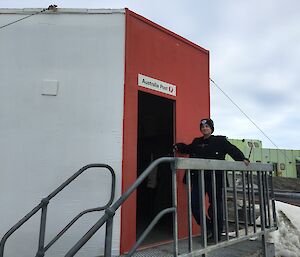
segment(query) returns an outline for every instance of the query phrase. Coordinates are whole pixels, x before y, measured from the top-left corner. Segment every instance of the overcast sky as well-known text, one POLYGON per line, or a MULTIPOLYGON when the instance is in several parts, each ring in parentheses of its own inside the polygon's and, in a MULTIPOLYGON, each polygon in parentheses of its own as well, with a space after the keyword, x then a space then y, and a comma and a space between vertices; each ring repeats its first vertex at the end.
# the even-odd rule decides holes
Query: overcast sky
MULTIPOLYGON (((219 1, 213 0, 186 0, 144 1, 138 0, 124 1, 110 0, 106 1, 58 0, 52 2, 41 0, 0 0, 0 8, 8 8, 47 7, 51 4, 57 4, 59 8, 122 8, 126 7, 203 47, 210 51, 210 76, 244 111, 267 135, 279 148, 292 149, 300 149, 300 92, 299 88, 300 78, 300 0, 251 0, 246 1, 236 0, 219 1)), ((211 116, 215 123, 215 134, 225 135, 231 138, 246 138, 263 140, 263 147, 276 148, 228 99, 211 83, 211 116)))

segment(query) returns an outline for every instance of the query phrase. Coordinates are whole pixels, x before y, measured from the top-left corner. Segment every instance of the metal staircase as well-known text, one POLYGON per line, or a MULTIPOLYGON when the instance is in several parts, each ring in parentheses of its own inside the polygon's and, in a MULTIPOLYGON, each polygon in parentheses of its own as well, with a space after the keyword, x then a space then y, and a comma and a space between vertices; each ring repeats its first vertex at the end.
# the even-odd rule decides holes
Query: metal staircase
MULTIPOLYGON (((3 257, 3 252, 5 243, 9 236, 13 233, 31 217, 41 209, 41 220, 38 252, 36 257, 43 257, 45 253, 75 221, 87 212, 105 210, 104 214, 74 246, 66 253, 65 257, 73 257, 105 223, 106 227, 104 257, 112 257, 112 238, 113 220, 115 213, 118 209, 147 177, 157 166, 163 163, 169 163, 172 170, 172 206, 160 211, 142 234, 130 251, 125 256, 133 256, 138 248, 153 228, 164 215, 171 213, 173 214, 173 243, 171 253, 172 256, 188 257, 197 256, 205 256, 213 251, 227 247, 248 240, 252 237, 261 237, 262 252, 263 256, 267 256, 267 246, 266 237, 268 233, 277 229, 274 192, 272 174, 274 167, 270 164, 253 163, 247 166, 242 162, 233 162, 218 160, 213 160, 189 158, 163 157, 152 162, 144 172, 140 175, 132 186, 118 199, 112 204, 114 196, 115 180, 114 172, 110 166, 102 164, 94 164, 86 166, 81 169, 46 198, 36 207, 12 228, 4 237, 1 242, 0 257, 3 257), (105 206, 84 211, 77 216, 46 246, 44 246, 45 230, 47 206, 48 202, 52 198, 85 170, 91 167, 103 167, 108 169, 112 175, 112 186, 111 197, 109 201, 105 206), (227 186, 226 179, 223 179, 224 197, 225 239, 219 242, 217 236, 212 244, 208 244, 206 233, 206 225, 204 179, 204 172, 211 172, 212 178, 212 189, 213 195, 212 204, 216 207, 216 173, 219 172, 225 177, 230 173, 232 175, 233 185, 232 191, 227 186), (179 249, 177 214, 177 170, 187 170, 187 191, 188 213, 187 220, 188 232, 187 245, 186 250, 179 249), (196 170, 198 177, 200 208, 201 211, 200 216, 201 236, 194 244, 195 239, 192 233, 191 192, 191 180, 190 171, 196 170), (229 236, 228 219, 228 194, 232 194, 234 204, 235 236, 229 236), (242 222, 239 220, 237 204, 239 199, 243 202, 244 218, 242 222), (260 224, 257 224, 255 208, 255 204, 259 204, 259 208, 260 224), (241 187, 237 189, 236 182, 236 175, 241 176, 243 182, 241 187), (256 190, 253 184, 253 179, 255 175, 258 182, 256 190), (243 233, 241 234, 241 225, 243 233)), ((214 206, 213 217, 215 234, 217 234, 217 210, 214 206)))
MULTIPOLYGON (((266 237, 268 233, 277 229, 274 192, 272 174, 273 170, 273 166, 269 164, 254 163, 247 166, 242 162, 231 162, 219 160, 213 160, 188 158, 163 157, 152 162, 144 172, 139 176, 134 184, 112 205, 105 210, 105 213, 94 225, 74 246, 64 257, 73 257, 89 239, 97 232, 99 228, 106 224, 106 232, 104 257, 112 257, 112 232, 113 218, 116 211, 159 164, 166 163, 170 164, 172 171, 172 206, 159 212, 140 237, 131 249, 125 256, 133 256, 138 248, 153 228, 163 216, 169 213, 173 213, 173 237, 172 256, 188 257, 191 256, 204 256, 216 250, 245 241, 253 237, 261 237, 262 255, 267 256, 267 246, 266 237), (223 185, 224 189, 225 231, 226 240, 219 242, 217 237, 213 245, 208 245, 206 234, 205 210, 204 173, 208 171, 212 173, 213 206, 216 204, 216 189, 215 180, 216 172, 220 172, 225 176, 231 173, 233 181, 233 187, 232 191, 234 202, 235 224, 235 237, 229 237, 227 199, 229 192, 225 180, 223 185), (187 170, 188 227, 188 248, 187 252, 179 251, 178 229, 177 216, 177 179, 176 181, 177 170, 187 170), (191 205, 191 181, 190 170, 195 170, 199 173, 198 180, 200 187, 200 208, 202 211, 200 215, 201 225, 201 233, 200 242, 197 246, 193 245, 191 205), (240 223, 238 215, 237 200, 242 197, 243 205, 248 208, 244 208, 244 234, 240 233, 240 223), (256 202, 260 207, 260 216, 261 220, 259 225, 257 224, 255 210, 256 202), (242 177, 243 183, 241 188, 237 188, 235 184, 237 174, 242 177), (253 181, 254 175, 257 179, 258 183, 258 189, 254 187, 253 181)), ((214 209, 213 219, 216 221, 217 217, 216 209, 214 209)), ((213 230, 217 231, 216 224, 213 230)))

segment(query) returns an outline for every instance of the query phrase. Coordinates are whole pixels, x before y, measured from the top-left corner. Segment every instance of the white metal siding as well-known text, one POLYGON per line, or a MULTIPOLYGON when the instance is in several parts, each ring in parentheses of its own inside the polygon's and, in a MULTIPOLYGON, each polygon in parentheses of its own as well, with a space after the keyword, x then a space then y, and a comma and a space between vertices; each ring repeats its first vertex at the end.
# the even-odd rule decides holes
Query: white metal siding
MULTIPOLYGON (((59 13, 37 15, 0 30, 0 207, 0 237, 4 233, 54 189, 81 167, 89 163, 107 163, 115 169, 117 177, 116 198, 120 195, 121 187, 123 98, 124 90, 124 59, 125 17, 124 13, 103 14, 64 14, 59 13), (51 95, 41 94, 50 91, 51 95)), ((110 176, 93 171, 80 177, 49 204, 46 243, 72 218, 84 209, 103 205, 109 199, 110 176)), ((11 257, 20 256, 24 257, 35 256, 38 241, 37 236, 40 215, 37 215, 33 220, 8 240, 4 256, 11 257)), ((46 256, 63 256, 70 248, 90 227, 101 215, 97 213, 87 215, 59 242, 51 248, 46 256)), ((79 252, 78 256, 99 256, 103 251, 104 228, 79 252)), ((113 249, 115 254, 119 254, 120 234, 120 212, 114 218, 114 232, 113 249)), ((0 18, 0 25, 24 17, 20 14, 2 14, 0 18)))

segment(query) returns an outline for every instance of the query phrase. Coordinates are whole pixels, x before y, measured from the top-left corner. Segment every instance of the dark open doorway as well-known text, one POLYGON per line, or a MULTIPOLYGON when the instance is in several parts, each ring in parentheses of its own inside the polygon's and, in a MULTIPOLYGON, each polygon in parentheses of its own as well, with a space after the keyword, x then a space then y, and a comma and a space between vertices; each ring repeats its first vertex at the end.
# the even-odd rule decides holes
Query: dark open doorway
MULTIPOLYGON (((138 177, 152 161, 160 157, 167 156, 172 156, 172 147, 174 139, 174 101, 169 99, 157 96, 140 91, 138 97, 138 152, 137 157, 138 177)), ((160 211, 172 205, 171 182, 171 170, 169 164, 161 164, 157 170, 151 173, 141 186, 137 189, 137 239, 148 225, 160 211)), ((172 239, 172 215, 170 214, 162 218, 144 242, 143 244, 150 244, 172 239)))

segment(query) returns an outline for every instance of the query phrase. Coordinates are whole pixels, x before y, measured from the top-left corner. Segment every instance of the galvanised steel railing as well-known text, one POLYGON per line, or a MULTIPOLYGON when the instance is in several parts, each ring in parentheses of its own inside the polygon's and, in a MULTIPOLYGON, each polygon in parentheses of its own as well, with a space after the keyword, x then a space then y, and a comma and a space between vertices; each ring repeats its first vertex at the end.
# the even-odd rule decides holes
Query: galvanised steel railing
POLYGON ((201 242, 202 248, 198 249, 193 249, 192 241, 191 214, 191 205, 190 196, 188 196, 188 207, 189 252, 178 256, 205 256, 208 252, 255 237, 261 236, 263 256, 267 256, 266 241, 266 237, 268 233, 277 229, 274 191, 273 188, 273 178, 272 176, 273 168, 272 164, 251 163, 248 167, 242 162, 232 162, 215 160, 187 159, 178 158, 175 165, 176 169, 187 169, 187 187, 188 194, 191 190, 190 175, 190 170, 197 170, 198 174, 198 185, 200 185, 199 195, 201 212, 200 216, 201 236, 201 242), (206 226, 204 176, 204 172, 211 172, 212 178, 212 199, 214 227, 214 235, 218 234, 217 220, 216 195, 216 173, 221 172, 223 176, 223 205, 225 225, 225 241, 218 242, 218 237, 214 237, 214 245, 207 245, 206 226), (234 221, 235 226, 234 233, 229 233, 228 216, 228 188, 226 179, 229 172, 232 176, 232 188, 233 204, 234 221), (238 195, 236 183, 236 177, 238 173, 242 178, 242 186, 239 190, 242 196, 243 208, 243 229, 244 235, 240 235, 240 222, 238 212, 238 195), (258 225, 255 207, 257 201, 259 205, 259 212, 260 222, 258 225), (257 179, 257 189, 254 184, 254 175, 257 179), (258 198, 254 195, 256 190, 258 198))
POLYGON ((0 243, 0 257, 4 257, 4 249, 7 239, 25 223, 41 209, 41 216, 39 238, 38 250, 36 256, 37 257, 44 257, 45 253, 65 232, 80 218, 84 215, 88 213, 98 211, 102 211, 106 209, 110 206, 114 199, 115 191, 115 173, 113 169, 109 165, 103 164, 90 164, 85 166, 80 169, 56 189, 46 197, 42 199, 40 204, 39 204, 26 215, 7 232, 3 237, 0 243), (105 168, 110 172, 112 177, 111 192, 109 201, 105 205, 101 207, 93 208, 85 210, 80 213, 75 217, 45 246, 45 239, 46 226, 47 212, 47 208, 49 201, 53 198, 80 175, 87 170, 92 168, 105 168))
POLYGON ((157 215, 149 225, 126 256, 132 256, 155 225, 163 216, 169 213, 173 213, 173 238, 174 242, 173 253, 174 257, 206 256, 208 252, 234 244, 251 238, 260 236, 262 240, 262 248, 263 256, 267 256, 266 243, 266 237, 268 233, 277 229, 274 192, 272 175, 273 169, 272 164, 252 163, 247 167, 243 162, 231 162, 219 160, 213 160, 188 158, 162 157, 151 163, 145 171, 138 177, 136 181, 115 203, 105 210, 105 214, 94 225, 74 246, 64 257, 73 257, 81 248, 98 230, 102 226, 106 223, 106 231, 104 257, 111 257, 112 247, 112 238, 113 218, 116 211, 157 166, 162 163, 170 163, 172 171, 172 206, 161 211, 157 215), (206 231, 205 194, 205 180, 204 172, 210 172, 212 179, 212 197, 214 228, 214 235, 218 234, 217 220, 216 193, 216 173, 222 173, 223 178, 224 200, 224 204, 225 234, 226 240, 219 242, 216 236, 213 245, 208 245, 206 231), (178 242, 177 201, 177 179, 176 181, 177 170, 187 170, 187 177, 188 221, 188 239, 189 245, 188 252, 179 254, 178 242), (191 170, 198 173, 200 215, 200 219, 201 235, 200 239, 202 247, 197 249, 193 247, 191 203, 191 178, 190 174, 191 170), (230 237, 228 222, 228 190, 226 181, 227 173, 231 173, 233 181, 233 196, 235 227, 235 233, 234 237, 230 237), (245 235, 240 235, 239 219, 237 203, 238 199, 237 195, 236 178, 237 173, 242 175, 242 199, 244 207, 244 227, 245 235), (257 220, 255 208, 256 202, 259 202, 259 207, 260 224, 257 224, 257 220), (255 197, 255 189, 253 179, 256 175, 257 181, 258 198, 255 197))
MULTIPOLYGON (((149 165, 146 169, 137 179, 133 185, 129 187, 125 193, 113 204, 108 208, 106 209, 104 214, 92 227, 68 252, 64 257, 73 257, 85 244, 105 223, 106 225, 105 245, 104 254, 105 257, 112 257, 112 240, 113 218, 117 210, 129 197, 137 188, 147 177, 159 164, 165 163, 169 163, 173 166, 175 162, 175 158, 171 157, 163 157, 156 160, 149 165)), ((127 256, 131 256, 154 226, 160 219, 163 216, 167 213, 173 213, 173 234, 174 242, 176 239, 177 244, 174 244, 174 252, 178 252, 178 247, 177 218, 177 200, 176 187, 176 173, 172 167, 173 198, 173 206, 161 211, 155 218, 151 223, 146 230, 141 236, 140 240, 138 240, 133 249, 127 256)))

